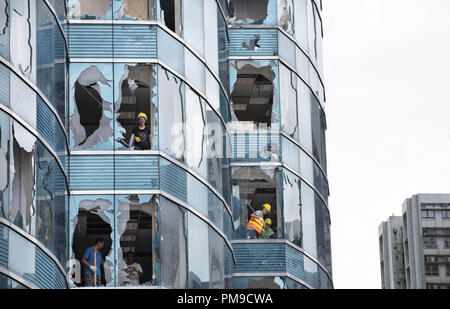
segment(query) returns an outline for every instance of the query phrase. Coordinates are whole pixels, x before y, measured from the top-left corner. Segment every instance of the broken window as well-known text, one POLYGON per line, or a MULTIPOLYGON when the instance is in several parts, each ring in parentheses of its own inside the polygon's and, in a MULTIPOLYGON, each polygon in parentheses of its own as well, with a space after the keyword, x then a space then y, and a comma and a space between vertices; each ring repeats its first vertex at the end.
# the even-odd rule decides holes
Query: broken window
POLYGON ((114 285, 114 253, 113 246, 114 236, 113 232, 114 216, 114 206, 111 198, 106 196, 102 197, 77 196, 72 198, 74 211, 71 215, 72 233, 71 259, 76 259, 78 268, 81 274, 81 282, 76 284, 82 286, 85 284, 84 271, 85 267, 82 263, 82 259, 84 254, 87 249, 93 246, 96 239, 101 237, 105 240, 104 245, 100 252, 104 261, 104 265, 99 265, 101 272, 101 285, 105 285, 109 286, 114 285))
POLYGON ((117 120, 115 131, 116 142, 116 149, 133 149, 148 150, 157 148, 157 129, 156 122, 158 118, 156 114, 157 112, 156 104, 157 100, 155 75, 156 75, 155 67, 150 65, 140 64, 135 65, 121 64, 117 64, 115 68, 115 72, 123 72, 118 85, 118 98, 115 105, 116 118, 117 120), (150 129, 140 130, 137 117, 140 113, 144 113, 147 118, 144 126, 150 129), (138 142, 135 137, 140 139, 138 142))
POLYGON ((295 176, 291 173, 283 169, 283 214, 284 220, 285 238, 301 248, 302 246, 302 228, 301 205, 302 207, 301 198, 301 182, 299 178, 295 176))
POLYGON ((128 196, 116 196, 116 227, 115 231, 120 243, 116 250, 117 258, 117 285, 122 286, 155 285, 159 285, 158 276, 158 272, 160 259, 159 252, 159 245, 160 239, 158 231, 158 208, 156 196, 151 196, 137 195, 133 194, 128 196))
POLYGON ((162 23, 172 31, 181 37, 183 36, 182 15, 182 0, 159 0, 160 6, 160 12, 159 21, 162 23))
POLYGON ((10 41, 9 43, 10 21, 9 0, 0 0, 0 56, 8 60, 9 60, 9 53, 10 41))
POLYGON ((113 0, 115 18, 118 19, 146 20, 154 20, 155 10, 154 4, 155 6, 154 0, 113 0))
POLYGON ((169 288, 180 289, 186 288, 187 274, 187 228, 186 211, 182 208, 165 198, 161 197, 161 280, 162 286, 169 288))
POLYGON ((75 64, 71 66, 71 78, 73 95, 71 99, 71 116, 70 120, 71 132, 71 145, 73 149, 108 150, 113 148, 112 141, 113 134, 112 107, 112 96, 113 90, 110 84, 112 73, 112 65, 108 64, 86 65, 88 64, 75 64))
POLYGON ((210 27, 208 24, 204 25, 204 2, 206 1, 200 0, 189 0, 183 2, 183 18, 184 22, 183 29, 183 36, 186 42, 190 45, 204 58, 205 52, 205 28, 210 27))
POLYGON ((283 65, 280 65, 280 93, 281 101, 280 105, 281 115, 281 129, 293 138, 298 139, 298 122, 297 118, 298 114, 297 99, 297 79, 295 74, 283 65))
POLYGON ((35 1, 29 0, 25 0, 21 1, 10 1, 10 14, 11 22, 10 35, 13 39, 10 43, 10 51, 11 49, 10 57, 11 63, 18 68, 21 73, 34 82, 36 81, 36 74, 35 70, 36 60, 36 39, 35 32, 36 34, 35 23, 36 25, 35 16, 35 1))
POLYGON ((267 218, 271 218, 271 224, 265 222, 261 233, 257 235, 257 238, 281 238, 283 230, 281 224, 280 207, 279 203, 280 195, 281 182, 280 178, 281 174, 278 168, 242 167, 235 167, 232 172, 233 210, 234 225, 235 229, 233 239, 249 239, 251 236, 247 227, 252 214, 262 210, 264 204, 270 204, 271 208, 270 213, 264 215, 264 222, 267 218))
POLYGON ((68 7, 69 11, 67 16, 72 19, 112 19, 112 15, 111 0, 69 0, 68 7))
POLYGON ((277 64, 273 61, 264 61, 240 60, 231 64, 230 78, 235 80, 232 86, 231 98, 233 115, 233 119, 243 123, 247 123, 254 130, 260 129, 262 130, 269 129, 276 130, 272 124, 278 124, 279 119, 277 91, 275 87, 278 83, 277 64))
POLYGON ((158 77, 159 114, 161 126, 160 127, 160 149, 178 159, 182 159, 185 148, 183 126, 184 122, 183 105, 185 86, 182 81, 171 73, 159 66, 158 77))
POLYGON ((286 278, 280 277, 233 277, 233 284, 232 288, 235 289, 285 289, 286 287, 285 282, 286 278))
POLYGON ((229 17, 229 21, 234 23, 255 24, 262 24, 267 17, 268 13, 267 11, 268 7, 268 0, 231 0, 229 2, 228 13, 229 17))
POLYGON ((281 28, 287 32, 292 35, 294 35, 294 0, 278 0, 278 23, 281 28))
POLYGON ((55 108, 59 115, 63 123, 65 123, 65 97, 66 93, 65 86, 66 78, 65 65, 66 67, 65 58, 64 38, 59 29, 53 15, 44 1, 36 1, 37 9, 36 21, 37 27, 37 86, 55 108))
POLYGON ((13 122, 13 141, 11 159, 14 162, 10 162, 11 173, 13 176, 10 208, 9 213, 10 221, 30 234, 35 235, 35 212, 36 212, 34 200, 35 196, 35 159, 34 155, 36 150, 36 137, 30 133, 17 122, 13 122))
POLYGON ((10 177, 11 179, 10 170, 9 158, 10 152, 10 116, 0 110, 0 216, 4 218, 9 218, 9 212, 10 190, 11 190, 10 183, 10 177))

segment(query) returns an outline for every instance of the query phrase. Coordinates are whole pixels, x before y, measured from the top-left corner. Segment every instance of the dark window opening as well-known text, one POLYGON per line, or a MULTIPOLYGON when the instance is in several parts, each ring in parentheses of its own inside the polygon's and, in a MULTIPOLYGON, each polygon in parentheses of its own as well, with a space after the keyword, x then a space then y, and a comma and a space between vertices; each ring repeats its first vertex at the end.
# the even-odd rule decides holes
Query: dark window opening
POLYGON ((237 119, 240 121, 252 122, 258 125, 265 124, 267 128, 271 126, 272 118, 272 110, 274 93, 273 76, 269 79, 267 74, 249 73, 240 73, 239 71, 245 71, 246 68, 251 70, 252 66, 246 65, 243 69, 238 71, 237 79, 234 85, 231 95, 232 106, 237 119))

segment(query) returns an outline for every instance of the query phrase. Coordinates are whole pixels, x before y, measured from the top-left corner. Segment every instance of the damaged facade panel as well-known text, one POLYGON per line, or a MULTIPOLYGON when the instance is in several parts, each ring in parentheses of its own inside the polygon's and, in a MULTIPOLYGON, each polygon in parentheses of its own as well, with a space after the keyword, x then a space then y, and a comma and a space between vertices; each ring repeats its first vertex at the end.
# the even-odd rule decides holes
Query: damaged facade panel
POLYGON ((83 64, 73 64, 71 68, 71 98, 70 107, 71 149, 99 149, 104 150, 109 149, 113 149, 112 141, 113 133, 113 117, 112 98, 113 90, 110 84, 112 75, 112 65, 108 64, 99 64, 95 65, 83 64))
POLYGON ((76 280, 71 283, 77 286, 84 286, 84 267, 81 262, 86 249, 93 246, 96 238, 100 237, 104 238, 105 242, 104 246, 100 251, 105 262, 101 267, 101 285, 114 286, 114 234, 113 230, 114 224, 114 200, 112 196, 71 196, 70 219, 70 252, 71 269, 78 267, 79 272, 81 280, 76 280))
POLYGON ((113 0, 113 7, 115 19, 147 20, 153 20, 156 13, 156 0, 113 0))
POLYGON ((264 24, 275 25, 277 21, 277 0, 230 0, 228 4, 228 23, 237 25, 242 24, 248 24, 259 25, 264 24))
POLYGON ((164 130, 160 127, 160 149, 166 152, 177 159, 182 160, 185 149, 184 132, 183 126, 185 118, 183 108, 185 97, 185 86, 181 79, 178 78, 174 75, 161 67, 158 68, 158 95, 160 123, 164 124, 164 130))
POLYGON ((137 195, 133 194, 128 196, 116 196, 115 212, 116 216, 115 236, 116 242, 115 247, 117 266, 116 264, 117 280, 117 286, 128 286, 149 285, 160 286, 160 239, 159 222, 160 218, 157 197, 149 195, 137 195), (141 272, 135 271, 136 266, 141 272))
POLYGON ((278 0, 278 23, 281 28, 291 35, 294 35, 295 28, 294 19, 294 0, 278 0))
POLYGON ((144 113, 148 118, 145 126, 150 128, 150 134, 143 137, 148 141, 141 143, 139 148, 142 150, 158 149, 158 130, 157 121, 158 121, 156 73, 156 66, 143 64, 138 64, 134 65, 128 64, 116 64, 115 69, 116 79, 120 82, 115 86, 117 97, 115 105, 115 117, 116 121, 115 128, 115 149, 132 149, 135 141, 131 139, 133 133, 138 124, 137 117, 140 113, 144 113))
POLYGON ((153 0, 158 1, 159 15, 158 20, 168 28, 175 33, 181 37, 183 37, 183 14, 182 10, 183 6, 183 2, 188 0, 153 0))
POLYGON ((251 130, 277 130, 279 126, 279 110, 277 90, 278 86, 278 65, 275 61, 263 60, 258 61, 250 60, 239 60, 230 63, 231 97, 232 118, 234 122, 240 122, 241 125, 245 125, 251 130))
POLYGON ((252 213, 262 210, 262 205, 267 203, 271 205, 271 212, 264 217, 264 219, 270 218, 273 223, 270 227, 273 231, 272 236, 270 233, 264 234, 264 232, 269 232, 267 227, 260 235, 266 238, 283 238, 283 220, 281 211, 282 207, 281 203, 282 177, 281 171, 277 168, 245 167, 235 167, 232 171, 232 189, 233 195, 232 200, 233 210, 234 226, 233 239, 249 239, 250 236, 247 230, 247 225, 252 213))
POLYGON ((73 19, 112 19, 112 15, 111 0, 94 0, 96 1, 88 0, 68 0, 68 7, 69 11, 68 14, 68 18, 73 19))

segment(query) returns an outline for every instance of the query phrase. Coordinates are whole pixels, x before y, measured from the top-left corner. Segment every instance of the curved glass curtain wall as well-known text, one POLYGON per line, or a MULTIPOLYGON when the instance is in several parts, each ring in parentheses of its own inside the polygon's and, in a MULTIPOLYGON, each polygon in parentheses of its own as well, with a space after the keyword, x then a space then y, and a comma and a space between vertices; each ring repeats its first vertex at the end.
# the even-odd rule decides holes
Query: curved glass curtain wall
POLYGON ((13 229, 4 224, 0 223, 0 275, 6 275, 4 278, 0 277, 1 284, 9 284, 13 288, 17 287, 13 280, 8 282, 5 277, 18 277, 27 288, 56 289, 67 289, 67 284, 65 274, 58 266, 53 259, 38 246, 34 243, 13 229))
MULTIPOLYGON (((65 38, 61 31, 58 17, 53 15, 50 2, 25 0, 11 1, 0 1, 0 22, 1 26, 0 39, 0 90, 2 99, 0 101, 0 194, 0 217, 9 222, 15 227, 30 235, 30 240, 5 226, 2 240, 6 254, 6 269, 35 287, 42 288, 66 288, 65 275, 60 268, 66 269, 68 228, 67 173, 66 175, 68 147, 65 133, 66 109, 66 77, 67 71, 65 38), (53 278, 52 282, 46 282, 45 276, 53 278), (44 250, 32 242, 39 242, 44 250)), ((65 19, 65 10, 58 9, 61 20, 65 19)), ((4 283, 14 287, 11 280, 4 283)))

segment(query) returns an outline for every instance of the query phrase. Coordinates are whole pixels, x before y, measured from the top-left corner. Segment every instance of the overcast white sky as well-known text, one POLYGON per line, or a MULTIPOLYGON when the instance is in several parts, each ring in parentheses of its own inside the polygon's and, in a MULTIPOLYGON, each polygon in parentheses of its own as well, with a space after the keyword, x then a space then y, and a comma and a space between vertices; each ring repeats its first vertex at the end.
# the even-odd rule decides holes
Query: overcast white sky
POLYGON ((324 48, 324 76, 327 98, 326 108, 328 128, 327 135, 328 176, 330 184, 330 202, 332 229, 333 273, 335 288, 381 288, 380 277, 378 240, 378 225, 392 214, 400 215, 403 201, 412 195, 419 193, 450 193, 450 0, 323 0, 324 48))

